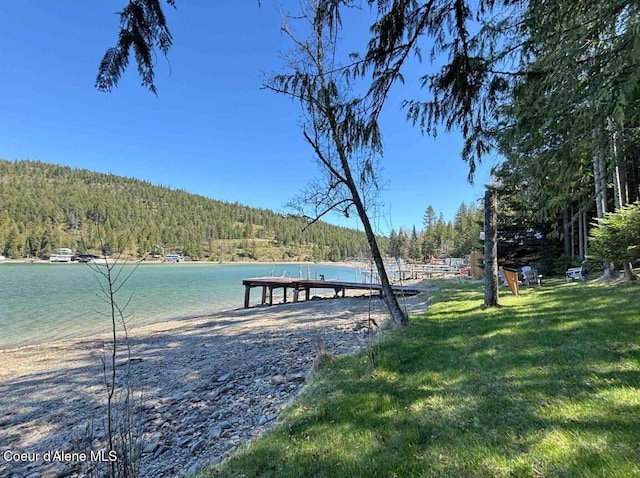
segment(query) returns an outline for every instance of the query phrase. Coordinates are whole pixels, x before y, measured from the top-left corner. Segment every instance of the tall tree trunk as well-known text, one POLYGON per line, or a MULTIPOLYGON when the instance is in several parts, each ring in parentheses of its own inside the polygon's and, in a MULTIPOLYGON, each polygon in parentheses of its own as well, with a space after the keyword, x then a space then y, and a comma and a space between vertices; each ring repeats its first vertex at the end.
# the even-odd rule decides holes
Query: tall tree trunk
MULTIPOLYGON (((369 218, 352 173, 346 146, 340 133, 334 107, 325 95, 324 100, 325 114, 330 126, 332 138, 335 145, 344 177, 346 186, 349 190, 353 203, 362 222, 381 283, 383 298, 388 308, 394 323, 401 325, 408 325, 408 318, 400 306, 390 283, 378 245, 369 218)), ((323 73, 321 69, 320 74, 324 80, 323 73)))
POLYGON ((365 232, 371 251, 374 262, 376 265, 382 288, 382 295, 391 315, 393 322, 399 325, 408 325, 408 318, 400 306, 389 280, 374 232, 363 204, 356 190, 354 194, 354 202, 359 215, 363 223, 365 232))
POLYGON ((599 128, 593 130, 592 134, 594 141, 593 168, 594 176, 595 196, 597 217, 602 219, 607 211, 607 183, 606 164, 604 156, 599 147, 601 132, 599 128))
MULTIPOLYGON (((610 118, 608 120, 608 127, 612 137, 612 150, 615 162, 615 166, 613 172, 613 180, 615 205, 616 211, 629 202, 626 172, 625 157, 619 153, 620 131, 619 125, 610 118)), ((631 281, 638 279, 633 272, 630 262, 623 262, 624 273, 626 280, 631 281)))
POLYGON ((485 283, 484 306, 487 307, 497 306, 499 297, 498 288, 497 238, 497 193, 495 188, 488 187, 485 193, 484 202, 484 233, 485 238, 484 243, 485 267, 485 283))
MULTIPOLYGON (((365 232, 377 270, 381 284, 382 290, 382 295, 391 315, 393 322, 399 325, 408 325, 408 318, 400 306, 387 275, 382 256, 378 246, 376 238, 365 207, 358 190, 350 168, 345 149, 337 133, 337 129, 334 129, 334 137, 348 189, 349 189, 358 214, 363 224, 365 232)), ((333 115, 329 114, 330 121, 334 127, 334 119, 333 115)))
MULTIPOLYGON (((607 183, 606 164, 604 156, 599 148, 601 132, 599 128, 595 128, 592 133, 594 141, 593 171, 594 175, 595 193, 596 209, 598 218, 603 218, 607 212, 607 183)), ((603 264, 603 275, 606 280, 610 279, 612 275, 610 260, 605 260, 603 264)))
POLYGON ((570 214, 569 207, 565 207, 563 214, 563 233, 564 253, 567 257, 571 255, 571 235, 570 214))
POLYGON ((584 212, 580 211, 578 215, 578 259, 582 261, 585 257, 585 253, 584 246, 585 242, 584 225, 584 212))
POLYGON ((628 170, 628 174, 626 174, 627 181, 627 190, 628 202, 632 202, 640 200, 640 152, 636 151, 628 154, 627 160, 628 170))
POLYGON ((583 255, 580 260, 585 260, 588 254, 588 216, 586 210, 582 212, 582 217, 583 239, 583 255))
POLYGON ((571 252, 570 257, 575 259, 576 255, 576 235, 575 231, 576 227, 576 218, 574 214, 574 208, 572 205, 571 212, 571 221, 570 225, 571 227, 571 252))
POLYGON ((622 156, 619 151, 620 137, 621 135, 619 125, 610 118, 608 118, 608 129, 612 137, 612 150, 615 166, 613 172, 613 179, 615 206, 616 210, 628 203, 628 199, 626 179, 626 167, 623 154, 622 156))
POLYGON ((625 199, 625 185, 623 181, 623 174, 622 169, 619 165, 615 165, 613 172, 613 178, 614 192, 615 206, 616 210, 626 204, 625 199))

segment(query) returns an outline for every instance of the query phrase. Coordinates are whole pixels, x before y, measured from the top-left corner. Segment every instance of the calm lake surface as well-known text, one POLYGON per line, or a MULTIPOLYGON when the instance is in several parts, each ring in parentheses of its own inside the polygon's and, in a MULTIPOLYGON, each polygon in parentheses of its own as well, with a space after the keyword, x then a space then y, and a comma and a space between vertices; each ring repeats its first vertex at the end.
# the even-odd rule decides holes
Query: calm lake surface
MULTIPOLYGON (((12 263, 0 263, 0 350, 37 343, 110 331, 109 306, 100 290, 107 283, 86 264, 12 263)), ((129 301, 126 311, 128 326, 203 315, 217 311, 242 308, 244 297, 243 278, 265 276, 307 277, 307 264, 143 264, 133 272, 116 297, 116 302, 122 307, 129 301)), ((322 273, 326 278, 348 281, 361 281, 358 268, 310 264, 310 278, 318 278, 322 273)), ((125 265, 120 274, 121 279, 134 270, 134 265, 125 265)), ((251 298, 251 306, 259 303, 261 293, 254 291, 251 298)), ((113 272, 121 271, 118 265, 113 272)))

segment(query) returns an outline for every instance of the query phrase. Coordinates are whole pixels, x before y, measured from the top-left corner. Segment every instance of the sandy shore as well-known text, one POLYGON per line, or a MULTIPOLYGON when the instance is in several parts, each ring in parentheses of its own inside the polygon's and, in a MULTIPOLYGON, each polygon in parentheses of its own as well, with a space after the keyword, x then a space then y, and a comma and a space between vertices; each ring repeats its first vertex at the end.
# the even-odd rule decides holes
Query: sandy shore
MULTIPOLYGON (((382 300, 362 297, 348 297, 226 311, 209 316, 158 323, 138 327, 130 333, 133 390, 142 391, 140 419, 144 451, 142 458, 142 476, 173 476, 218 460, 236 446, 256 437, 275 420, 280 409, 298 393, 317 355, 318 345, 333 354, 353 353, 371 339, 367 327, 369 316, 382 326, 387 316, 382 300)), ((0 352, 0 476, 83 476, 97 464, 65 459, 49 461, 43 459, 45 451, 79 452, 83 446, 93 449, 104 447, 105 433, 104 421, 106 397, 102 358, 109 353, 109 335, 104 335, 24 347, 0 352), (87 427, 92 424, 92 436, 87 437, 87 427)), ((422 294, 406 300, 408 311, 426 310, 428 297, 422 294)), ((120 354, 117 361, 123 363, 125 355, 120 354)), ((119 375, 125 367, 118 366, 119 375)))

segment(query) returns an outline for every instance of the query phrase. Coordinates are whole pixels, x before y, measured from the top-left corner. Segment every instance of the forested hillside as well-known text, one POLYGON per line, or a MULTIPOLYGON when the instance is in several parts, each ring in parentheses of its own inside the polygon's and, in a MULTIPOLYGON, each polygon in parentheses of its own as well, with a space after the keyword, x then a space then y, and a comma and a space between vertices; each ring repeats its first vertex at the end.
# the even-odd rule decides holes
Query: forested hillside
POLYGON ((369 255, 364 233, 319 222, 302 231, 306 223, 303 219, 281 215, 274 212, 216 200, 134 179, 33 161, 0 161, 0 253, 10 258, 46 257, 60 247, 100 254, 105 250, 111 253, 121 252, 142 257, 153 251, 159 253, 175 252, 200 260, 270 260, 274 261, 303 260, 338 260, 369 255))

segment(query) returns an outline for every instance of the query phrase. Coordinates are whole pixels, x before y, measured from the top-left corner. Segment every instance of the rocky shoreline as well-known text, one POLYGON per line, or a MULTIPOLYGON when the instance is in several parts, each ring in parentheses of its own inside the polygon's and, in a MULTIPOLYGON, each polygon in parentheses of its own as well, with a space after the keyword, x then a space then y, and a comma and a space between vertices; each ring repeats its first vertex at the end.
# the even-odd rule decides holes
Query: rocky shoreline
MULTIPOLYGON (((204 466, 218 462, 239 445, 254 439, 276 422, 279 412, 302 389, 319 350, 335 355, 355 353, 371 339, 368 318, 381 325, 388 317, 381 300, 352 297, 229 311, 211 316, 149 326, 130 333, 132 390, 137 398, 137 434, 141 436, 141 477, 185 476, 204 466)), ((91 476, 109 463, 103 453, 107 436, 104 424, 106 396, 102 366, 106 337, 94 338, 30 347, 0 353, 0 360, 7 364, 0 378, 0 476, 53 478, 91 476)), ((407 307, 413 311, 426 309, 426 296, 407 298, 407 307)), ((127 362, 119 357, 118 376, 123 376, 127 362)))

